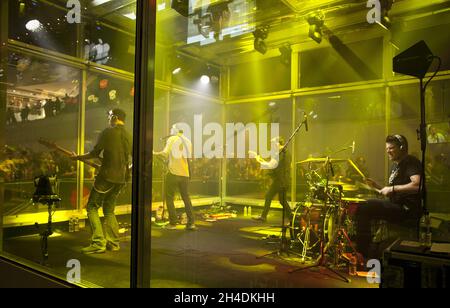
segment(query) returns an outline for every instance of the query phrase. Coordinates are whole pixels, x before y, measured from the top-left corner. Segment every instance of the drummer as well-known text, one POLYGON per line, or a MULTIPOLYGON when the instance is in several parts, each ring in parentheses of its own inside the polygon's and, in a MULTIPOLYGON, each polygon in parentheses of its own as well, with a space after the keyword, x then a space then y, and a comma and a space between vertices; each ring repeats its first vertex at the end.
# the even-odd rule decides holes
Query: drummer
POLYGON ((387 186, 381 186, 370 179, 366 179, 366 183, 375 189, 380 194, 387 198, 383 200, 377 199, 368 200, 367 204, 360 206, 356 212, 357 228, 357 243, 358 251, 366 257, 369 255, 369 249, 371 242, 371 221, 374 219, 381 219, 396 223, 405 223, 405 221, 418 221, 421 214, 420 182, 421 174, 421 162, 415 157, 408 154, 408 141, 403 135, 389 135, 386 139, 386 150, 389 160, 393 162, 390 173, 389 181, 387 186))

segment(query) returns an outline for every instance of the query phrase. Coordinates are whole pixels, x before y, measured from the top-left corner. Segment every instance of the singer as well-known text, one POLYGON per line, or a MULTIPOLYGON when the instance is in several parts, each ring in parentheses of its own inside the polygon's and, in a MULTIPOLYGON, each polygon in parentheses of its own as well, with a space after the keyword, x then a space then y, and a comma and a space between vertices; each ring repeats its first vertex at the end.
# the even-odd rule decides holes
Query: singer
POLYGON ((165 188, 165 198, 167 207, 169 214, 169 219, 170 223, 166 226, 166 229, 176 229, 178 220, 174 200, 176 190, 178 190, 183 200, 188 221, 185 227, 186 230, 197 231, 192 204, 188 191, 188 187, 191 174, 190 162, 189 160, 192 156, 192 142, 184 135, 184 131, 174 124, 171 129, 171 136, 167 139, 165 148, 159 152, 153 152, 154 155, 161 155, 168 159, 168 171, 166 175, 165 188))

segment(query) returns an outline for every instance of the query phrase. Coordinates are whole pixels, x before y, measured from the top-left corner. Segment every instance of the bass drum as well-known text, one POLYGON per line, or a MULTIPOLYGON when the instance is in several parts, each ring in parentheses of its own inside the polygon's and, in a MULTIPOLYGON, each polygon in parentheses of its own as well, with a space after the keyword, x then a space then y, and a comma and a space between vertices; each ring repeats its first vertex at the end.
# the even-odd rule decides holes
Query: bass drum
POLYGON ((328 251, 329 246, 333 243, 336 238, 339 224, 339 206, 330 205, 325 208, 322 204, 315 204, 308 202, 303 203, 299 203, 293 213, 293 217, 291 223, 291 238, 295 243, 299 244, 301 250, 305 249, 316 256, 320 255, 320 249, 322 243, 324 252, 328 251), (321 243, 323 234, 323 242, 321 243))

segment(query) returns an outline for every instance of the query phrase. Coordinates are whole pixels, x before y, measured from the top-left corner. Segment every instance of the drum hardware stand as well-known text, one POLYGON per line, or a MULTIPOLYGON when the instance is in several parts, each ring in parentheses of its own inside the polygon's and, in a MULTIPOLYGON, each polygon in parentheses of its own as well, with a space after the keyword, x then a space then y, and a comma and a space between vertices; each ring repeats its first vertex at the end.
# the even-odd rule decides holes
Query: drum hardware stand
MULTIPOLYGON (((342 252, 338 250, 339 242, 344 241, 345 240, 350 248, 351 248, 353 254, 357 256, 359 261, 359 254, 353 244, 353 243, 348 235, 347 231, 344 228, 341 223, 341 219, 339 217, 339 224, 337 230, 337 235, 332 246, 334 246, 335 250, 334 266, 338 266, 339 258, 343 258, 347 261, 350 261, 346 259, 348 258, 343 257, 343 254, 342 252), (345 238, 343 239, 341 240, 340 238, 345 238)), ((340 217, 342 216, 337 216, 340 217)))
POLYGON ((286 233, 287 229, 292 227, 287 226, 284 224, 285 218, 285 209, 283 208, 281 232, 281 236, 279 242, 279 246, 278 250, 273 251, 263 255, 255 257, 258 259, 267 256, 277 254, 275 255, 280 256, 284 253, 289 257, 291 253, 295 255, 300 256, 298 253, 291 251, 290 244, 288 240, 287 241, 286 233))
MULTIPOLYGON (((300 242, 302 245, 301 262, 304 263, 306 262, 306 256, 307 252, 317 245, 317 242, 310 246, 311 241, 310 237, 311 231, 312 230, 312 232, 317 235, 314 230, 313 231, 311 227, 311 225, 310 208, 307 208, 307 219, 305 231, 300 234, 298 238, 300 242), (302 241, 301 237, 301 234, 304 234, 304 238, 302 241)), ((292 224, 294 227, 294 220, 292 224)), ((297 218, 296 217, 295 215, 293 219, 297 218)))
MULTIPOLYGON (((350 284, 351 280, 346 277, 330 267, 325 261, 325 257, 324 236, 324 230, 321 230, 320 235, 320 255, 317 260, 316 264, 309 266, 301 268, 292 269, 287 272, 292 273, 299 271, 318 267, 319 268, 324 268, 328 270, 336 275, 344 281, 350 284)), ((332 200, 331 195, 330 197, 328 189, 329 177, 329 173, 327 172, 326 184, 325 189, 325 195, 326 197, 324 203, 324 208, 327 208, 328 199, 332 200)), ((329 167, 329 171, 334 175, 334 171, 333 171, 329 157, 328 156, 324 167, 329 167)), ((325 219, 324 217, 324 222, 322 228, 324 228, 325 219)))

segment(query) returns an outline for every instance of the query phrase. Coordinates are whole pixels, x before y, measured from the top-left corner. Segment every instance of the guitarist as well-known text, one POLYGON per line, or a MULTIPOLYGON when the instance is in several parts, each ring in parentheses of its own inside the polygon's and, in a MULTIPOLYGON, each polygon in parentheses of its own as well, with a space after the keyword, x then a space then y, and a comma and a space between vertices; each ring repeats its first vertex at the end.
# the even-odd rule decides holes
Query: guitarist
POLYGON ((90 194, 86 209, 92 230, 92 240, 89 246, 82 249, 83 254, 105 253, 106 249, 117 252, 120 248, 119 241, 119 227, 114 213, 117 197, 127 181, 129 174, 129 165, 132 152, 132 138, 124 128, 126 113, 121 109, 116 108, 108 112, 108 116, 110 127, 106 128, 100 135, 97 143, 92 151, 86 154, 78 156, 73 154, 72 159, 77 160, 84 160, 102 157, 102 164, 99 171, 90 194), (99 217, 98 210, 102 206, 105 219, 105 232, 103 232, 102 225, 99 217))
MULTIPOLYGON (((292 215, 292 211, 287 201, 286 195, 289 183, 289 164, 290 158, 286 151, 283 151, 285 142, 282 137, 278 137, 271 140, 275 142, 280 152, 277 160, 273 158, 268 162, 255 153, 251 152, 250 154, 255 158, 260 165, 270 170, 271 183, 270 187, 265 196, 265 203, 264 208, 260 216, 251 218, 258 221, 266 222, 268 213, 270 209, 271 203, 276 194, 278 194, 279 200, 287 216, 285 217, 290 220, 292 215)), ((284 225, 287 222, 283 222, 284 225)))

